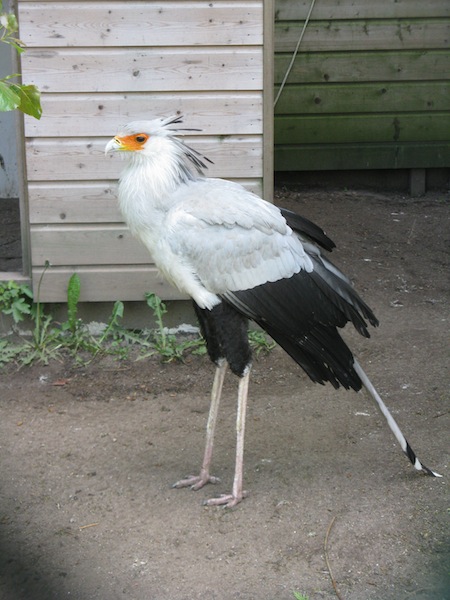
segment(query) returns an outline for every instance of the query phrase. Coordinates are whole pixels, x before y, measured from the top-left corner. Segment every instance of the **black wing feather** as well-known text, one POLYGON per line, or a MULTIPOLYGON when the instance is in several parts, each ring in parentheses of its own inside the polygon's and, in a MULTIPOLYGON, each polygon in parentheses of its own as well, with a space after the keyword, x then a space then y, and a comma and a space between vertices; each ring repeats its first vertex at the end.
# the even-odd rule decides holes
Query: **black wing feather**
POLYGON ((308 273, 302 271, 290 278, 264 284, 251 289, 226 294, 224 299, 263 328, 306 372, 313 381, 321 383, 330 382, 336 387, 342 385, 346 388, 360 389, 362 383, 353 368, 353 355, 337 331, 337 327, 343 327, 348 320, 340 309, 326 298, 308 273))
POLYGON ((326 250, 331 251, 336 247, 335 243, 330 239, 320 227, 308 219, 288 209, 280 208, 281 213, 286 220, 289 226, 300 234, 305 236, 326 250))
POLYGON ((314 269, 311 273, 301 271, 289 278, 263 284, 247 290, 241 290, 225 294, 223 299, 243 314, 257 323, 303 368, 313 381, 321 383, 330 382, 336 387, 342 386, 359 390, 362 384, 359 376, 354 369, 354 357, 337 330, 350 321, 361 335, 368 337, 367 321, 376 327, 378 322, 370 307, 361 299, 347 278, 330 262, 322 257, 317 247, 312 245, 311 240, 330 251, 335 245, 318 226, 291 211, 281 210, 289 224, 304 242, 304 246, 314 264, 314 269))

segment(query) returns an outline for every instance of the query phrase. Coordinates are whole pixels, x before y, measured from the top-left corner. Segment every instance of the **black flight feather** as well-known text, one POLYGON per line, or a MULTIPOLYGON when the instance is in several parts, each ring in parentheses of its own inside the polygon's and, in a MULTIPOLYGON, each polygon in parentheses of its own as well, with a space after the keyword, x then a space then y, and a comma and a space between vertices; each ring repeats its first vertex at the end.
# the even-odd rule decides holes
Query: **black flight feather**
MULTIPOLYGON (((335 387, 341 386, 360 390, 362 383, 354 368, 354 357, 337 330, 350 321, 361 335, 368 337, 367 321, 376 327, 378 322, 370 307, 361 299, 347 278, 329 261, 322 257, 317 247, 306 240, 304 246, 314 265, 312 273, 301 271, 289 278, 263 284, 247 290, 241 290, 225 294, 223 299, 234 307, 242 314, 258 323, 307 373, 313 381, 321 383, 328 381, 335 387)), ((330 250, 335 245, 318 226, 294 213, 281 209, 288 223, 302 239, 306 238, 330 250)))
POLYGON ((361 388, 361 382, 353 367, 353 355, 348 347, 337 331, 337 327, 343 327, 349 319, 335 304, 326 297, 308 273, 302 271, 290 278, 268 283, 246 290, 227 293, 224 299, 245 315, 257 323, 303 368, 313 381, 321 383, 329 381, 336 387, 340 385, 357 390, 361 388))
POLYGON ((280 211, 290 227, 301 235, 307 236, 309 239, 318 244, 323 248, 329 251, 336 247, 335 243, 329 238, 321 228, 307 218, 301 216, 290 210, 284 208, 280 208, 280 211))

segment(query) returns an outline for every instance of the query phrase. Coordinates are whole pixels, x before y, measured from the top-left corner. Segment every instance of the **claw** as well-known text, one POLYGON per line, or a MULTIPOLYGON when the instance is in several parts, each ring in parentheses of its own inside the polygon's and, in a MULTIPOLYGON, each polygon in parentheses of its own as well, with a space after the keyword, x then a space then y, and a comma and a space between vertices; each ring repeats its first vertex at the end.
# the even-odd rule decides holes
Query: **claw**
POLYGON ((230 494, 222 494, 215 498, 211 498, 204 501, 203 504, 205 506, 223 506, 226 508, 232 508, 242 501, 243 499, 247 497, 248 493, 247 491, 243 491, 241 495, 237 496, 230 494))
POLYGON ((217 477, 207 475, 203 475, 195 476, 192 475, 178 481, 172 485, 172 488, 178 488, 189 487, 193 490, 196 491, 200 489, 209 483, 214 484, 220 483, 220 479, 217 477))

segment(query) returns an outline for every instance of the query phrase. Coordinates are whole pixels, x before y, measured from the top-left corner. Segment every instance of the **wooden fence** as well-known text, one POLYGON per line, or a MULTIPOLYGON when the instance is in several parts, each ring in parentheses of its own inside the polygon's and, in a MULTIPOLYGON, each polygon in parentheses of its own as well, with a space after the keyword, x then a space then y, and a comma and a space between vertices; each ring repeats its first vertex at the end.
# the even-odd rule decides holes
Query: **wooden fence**
MULTIPOLYGON (((450 2, 446 0, 375 0, 370 2, 366 0, 316 0, 293 67, 275 110, 275 169, 281 171, 450 167, 450 2)), ((280 85, 302 30, 312 0, 277 0, 275 21, 275 87, 280 85)))
POLYGON ((61 301, 65 299, 68 279, 75 270, 81 277, 81 301, 124 300, 142 300, 145 291, 154 291, 166 299, 179 298, 179 293, 164 282, 157 273, 146 250, 130 236, 117 209, 115 196, 116 180, 124 164, 115 157, 105 158, 103 151, 106 142, 125 122, 175 114, 184 114, 186 127, 202 129, 197 135, 187 136, 188 143, 213 160, 208 175, 234 179, 257 191, 271 190, 273 145, 271 118, 264 118, 268 110, 272 114, 272 71, 267 56, 272 57, 272 3, 261 0, 229 1, 178 0, 161 2, 147 1, 55 1, 37 2, 18 0, 20 38, 28 45, 22 57, 23 80, 37 85, 42 92, 43 116, 41 121, 25 118, 27 192, 32 280, 35 288, 47 260, 51 265, 45 274, 40 296, 41 301, 61 301), (266 25, 270 32, 266 47, 264 41, 266 25))

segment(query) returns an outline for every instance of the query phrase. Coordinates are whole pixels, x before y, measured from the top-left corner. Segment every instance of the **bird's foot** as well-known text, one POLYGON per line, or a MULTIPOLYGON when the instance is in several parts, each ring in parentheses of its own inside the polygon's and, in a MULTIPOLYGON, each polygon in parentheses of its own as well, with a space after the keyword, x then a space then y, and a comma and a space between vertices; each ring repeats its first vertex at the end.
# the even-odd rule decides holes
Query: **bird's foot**
POLYGON ((200 489, 209 483, 215 484, 220 482, 220 478, 201 473, 199 476, 190 476, 185 478, 178 481, 171 486, 174 488, 178 488, 189 487, 193 490, 196 491, 200 489))
POLYGON ((208 499, 203 502, 203 505, 208 506, 223 506, 226 508, 232 508, 242 501, 248 494, 246 490, 241 493, 236 495, 232 494, 222 494, 217 497, 208 499))

